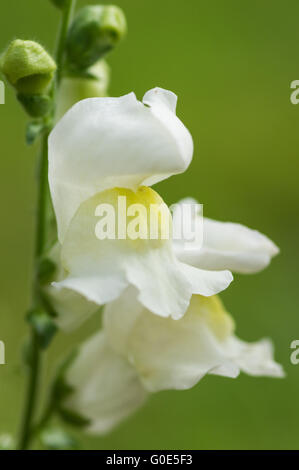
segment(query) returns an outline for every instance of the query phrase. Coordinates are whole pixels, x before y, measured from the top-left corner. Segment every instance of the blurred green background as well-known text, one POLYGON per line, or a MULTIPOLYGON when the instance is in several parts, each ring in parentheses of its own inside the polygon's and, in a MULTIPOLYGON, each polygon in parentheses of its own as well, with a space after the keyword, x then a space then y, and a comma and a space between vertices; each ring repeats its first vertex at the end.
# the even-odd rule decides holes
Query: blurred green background
MULTIPOLYGON (((236 276, 233 284, 222 296, 228 309, 236 319, 238 336, 246 340, 256 340, 265 336, 271 337, 275 343, 276 357, 285 367, 288 378, 281 380, 252 378, 244 375, 235 380, 209 376, 191 390, 184 392, 165 392, 154 395, 144 408, 108 436, 97 438, 83 437, 83 448, 96 449, 299 449, 299 405, 298 401, 299 367, 290 363, 290 342, 299 338, 299 309, 298 260, 299 222, 298 218, 299 188, 298 181, 299 107, 290 103, 290 82, 299 78, 299 0, 213 0, 190 0, 183 2, 176 0, 121 0, 118 4, 126 12, 129 28, 128 37, 109 58, 112 69, 111 94, 117 96, 134 90, 140 99, 149 88, 158 86, 170 89, 179 96, 178 114, 193 135, 195 146, 194 161, 186 173, 159 184, 157 189, 167 202, 171 203, 185 196, 195 196, 204 206, 205 215, 216 219, 240 222, 269 235, 281 248, 281 253, 267 270, 254 276, 236 276)), ((12 90, 6 87, 6 104, 0 106, 1 127, 0 190, 1 217, 0 338, 5 342, 7 365, 0 367, 0 432, 15 432, 24 395, 24 372, 19 364, 20 353, 26 330, 23 317, 29 301, 31 264, 34 228, 35 187, 34 174, 36 148, 27 148, 24 143, 25 115, 16 102, 12 90)), ((36 39, 53 49, 59 13, 47 0, 11 0, 1 3, 0 49, 4 48, 12 38, 36 39)), ((84 337, 97 326, 98 319, 94 319, 80 331, 70 336, 60 334, 55 340, 47 360, 47 376, 51 374, 52 364, 80 338, 84 337)), ((95 2, 78 1, 79 6, 95 2)))

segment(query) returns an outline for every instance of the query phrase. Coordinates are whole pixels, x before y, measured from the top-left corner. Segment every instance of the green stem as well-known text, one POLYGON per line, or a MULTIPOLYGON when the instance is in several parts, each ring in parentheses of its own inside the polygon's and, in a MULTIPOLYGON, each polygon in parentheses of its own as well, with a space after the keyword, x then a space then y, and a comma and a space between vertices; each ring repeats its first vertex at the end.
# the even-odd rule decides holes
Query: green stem
POLYGON ((54 397, 50 396, 50 399, 45 409, 45 410, 40 419, 33 428, 32 431, 32 437, 38 434, 39 431, 43 429, 45 425, 47 425, 53 414, 54 410, 54 405, 53 398, 54 397))
MULTIPOLYGON (((42 138, 40 158, 39 162, 38 177, 38 193, 37 206, 36 229, 35 259, 35 263, 38 264, 40 258, 43 252, 46 240, 47 210, 47 200, 48 178, 48 151, 47 149, 49 132, 45 132, 42 138)), ((38 266, 35 266, 37 272, 38 266)))
MULTIPOLYGON (((50 130, 48 129, 43 135, 41 144, 41 148, 38 172, 38 186, 36 232, 36 237, 34 257, 34 276, 32 294, 32 308, 40 307, 39 282, 37 275, 40 259, 43 254, 46 242, 47 228, 48 181, 48 138, 50 130)), ((30 443, 33 428, 32 424, 37 402, 38 388, 41 365, 41 352, 36 331, 31 327, 30 344, 30 360, 27 390, 23 415, 21 425, 18 445, 18 449, 27 449, 30 443)), ((56 81, 53 91, 53 103, 55 103, 55 92, 60 82, 63 65, 66 36, 71 20, 76 0, 67 0, 62 14, 61 25, 55 59, 58 67, 56 81)))
MULTIPOLYGON (((32 292, 32 308, 38 307, 38 292, 39 288, 37 274, 39 260, 44 248, 46 231, 46 215, 47 193, 47 145, 48 133, 44 133, 42 140, 38 171, 38 187, 36 225, 36 236, 34 258, 34 276, 32 292)), ((30 437, 30 429, 35 406, 40 372, 41 358, 37 335, 34 329, 31 328, 29 348, 30 359, 28 385, 24 411, 20 432, 18 449, 27 449, 30 437)))
POLYGON ((37 336, 33 329, 31 331, 31 353, 31 360, 29 372, 27 394, 26 399, 26 403, 23 416, 19 440, 18 449, 23 450, 27 449, 29 444, 30 438, 30 430, 36 399, 38 387, 38 382, 40 370, 41 360, 40 353, 37 336))
POLYGON ((76 0, 67 0, 62 18, 60 29, 59 37, 55 56, 57 67, 56 82, 58 86, 61 79, 62 74, 64 57, 65 49, 65 45, 67 34, 71 21, 76 4, 76 0))

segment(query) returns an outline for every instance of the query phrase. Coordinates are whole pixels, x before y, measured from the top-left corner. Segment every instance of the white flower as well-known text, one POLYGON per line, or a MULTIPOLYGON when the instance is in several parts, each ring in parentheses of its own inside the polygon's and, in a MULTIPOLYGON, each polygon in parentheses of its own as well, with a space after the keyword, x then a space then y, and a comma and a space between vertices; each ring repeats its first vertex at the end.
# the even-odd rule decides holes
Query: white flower
POLYGON ((95 335, 84 344, 65 375, 65 381, 73 390, 69 397, 63 402, 63 407, 90 421, 85 431, 99 434, 107 432, 143 404, 149 393, 167 389, 187 389, 192 387, 206 375, 211 374, 236 378, 241 370, 250 375, 259 376, 284 377, 283 368, 274 361, 271 341, 266 339, 253 343, 247 343, 237 338, 234 333, 234 321, 224 308, 218 296, 209 297, 193 296, 188 311, 182 319, 162 318, 154 315, 143 307, 136 299, 136 294, 131 287, 118 299, 105 307, 103 330, 95 335))
POLYGON ((128 290, 123 296, 105 307, 104 318, 104 331, 111 347, 135 368, 145 388, 152 392, 167 389, 186 389, 192 387, 206 374, 216 374, 235 378, 241 370, 250 375, 282 377, 283 373, 281 366, 274 361, 271 342, 265 339, 255 343, 247 343, 237 338, 234 333, 234 322, 229 314, 225 310, 218 296, 206 297, 196 295, 192 297, 190 306, 184 317, 179 320, 174 320, 170 318, 161 318, 154 315, 137 302, 132 291, 128 290))
MULTIPOLYGON (((220 270, 227 269, 234 272, 248 274, 257 272, 267 267, 273 257, 279 253, 279 249, 269 238, 257 231, 236 223, 215 221, 207 218, 203 218, 203 244, 198 246, 186 247, 183 240, 175 240, 174 245, 175 253, 179 260, 183 262, 202 269, 213 270, 220 270)), ((177 211, 183 204, 197 204, 197 201, 191 198, 187 198, 177 202, 177 211)), ((174 223, 180 223, 180 219, 174 217, 174 223)), ((191 213, 198 218, 202 216, 198 213, 191 213)))
POLYGON ((72 411, 88 422, 86 432, 101 434, 107 432, 128 416, 144 403, 147 393, 141 383, 136 372, 124 358, 114 352, 107 343, 104 333, 100 332, 84 343, 75 359, 71 364, 64 379, 73 391, 63 404, 63 410, 72 411))
POLYGON ((58 267, 55 282, 46 288, 54 309, 58 312, 57 323, 64 328, 77 326, 97 310, 98 306, 105 304, 103 329, 85 343, 65 373, 65 379, 71 390, 61 407, 78 414, 88 422, 87 431, 104 434, 138 408, 150 393, 166 389, 188 389, 208 374, 236 377, 242 371, 250 375, 283 377, 282 367, 274 361, 271 341, 266 339, 253 343, 247 343, 237 338, 233 321, 215 294, 226 288, 232 280, 230 270, 246 273, 256 272, 264 268, 278 251, 277 247, 264 235, 237 224, 217 222, 204 218, 203 243, 186 247, 184 240, 172 239, 171 218, 166 224, 158 212, 158 236, 155 240, 148 237, 133 239, 122 237, 97 239, 98 206, 109 205, 115 209, 118 226, 120 220, 119 197, 125 197, 127 206, 140 204, 146 209, 138 220, 148 233, 150 209, 153 205, 169 215, 169 210, 161 198, 149 186, 170 176, 186 170, 192 158, 193 144, 190 134, 175 114, 176 96, 171 92, 157 88, 146 93, 141 104, 132 93, 120 98, 98 98, 83 100, 73 107, 56 126, 49 139, 49 183, 58 226, 59 243, 52 254, 58 267), (161 235, 166 227, 170 235, 165 238, 161 235))
MULTIPOLYGON (((118 206, 119 195, 125 197, 129 204, 142 204, 148 212, 153 204, 162 207, 167 212, 167 207, 157 193, 147 186, 185 170, 191 161, 193 149, 192 137, 175 114, 176 96, 171 92, 157 88, 146 93, 142 103, 138 101, 133 93, 119 98, 97 98, 84 100, 76 104, 55 127, 49 138, 49 181, 58 227, 59 240, 61 245, 61 263, 67 277, 53 284, 56 289, 74 291, 93 303, 101 305, 114 300, 131 284, 137 288, 139 301, 151 311, 161 316, 179 318, 185 313, 193 293, 209 296, 219 292, 226 288, 233 279, 229 271, 207 271, 195 268, 179 261, 174 254, 171 239, 144 240, 112 239, 99 240, 95 234, 97 208, 102 204, 111 204, 119 217, 118 206)), ((163 230, 162 221, 159 230, 163 230)))

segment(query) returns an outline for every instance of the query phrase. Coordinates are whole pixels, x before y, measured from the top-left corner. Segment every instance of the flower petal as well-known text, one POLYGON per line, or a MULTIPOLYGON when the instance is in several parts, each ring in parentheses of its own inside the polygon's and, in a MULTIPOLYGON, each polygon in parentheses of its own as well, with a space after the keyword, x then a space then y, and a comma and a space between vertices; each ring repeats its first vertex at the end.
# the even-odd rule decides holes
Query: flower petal
POLYGON ((144 386, 148 391, 153 392, 166 389, 186 389, 192 387, 206 374, 236 377, 241 370, 251 375, 261 375, 278 377, 283 375, 281 366, 274 362, 272 350, 269 342, 245 343, 234 336, 234 323, 231 317, 225 310, 218 296, 211 297, 193 296, 188 310, 182 319, 176 320, 169 318, 162 318, 154 315, 139 304, 133 291, 127 290, 119 299, 105 307, 104 314, 104 331, 111 347, 119 354, 128 359, 137 371, 144 386))
POLYGON ((103 313, 103 324, 107 340, 112 348, 120 355, 127 356, 128 352, 128 342, 134 328, 136 322, 143 312, 145 307, 137 300, 138 293, 137 289, 131 286, 125 290, 121 296, 112 302, 105 305, 103 313))
MULTIPOLYGON (((121 277, 121 273, 107 272, 103 274, 99 271, 95 276, 80 276, 75 274, 71 274, 61 281, 52 283, 52 287, 59 292, 58 296, 62 297, 66 294, 62 291, 69 290, 82 296, 84 296, 87 301, 91 303, 95 303, 99 306, 111 301, 118 297, 127 286, 129 284, 121 277)), ((86 318, 89 316, 86 311, 86 318)))
POLYGON ((126 418, 143 404, 148 395, 142 386, 135 371, 126 360, 114 352, 107 343, 104 334, 100 332, 87 341, 81 348, 77 356, 67 372, 66 381, 73 389, 72 395, 66 400, 64 407, 91 421, 86 431, 96 434, 102 434, 108 432, 121 421, 126 418))
MULTIPOLYGON (((194 247, 186 247, 183 241, 174 241, 174 247, 177 257, 183 262, 203 269, 214 270, 219 270, 228 269, 235 272, 247 274, 257 272, 265 268, 270 262, 272 257, 278 254, 279 250, 275 244, 268 238, 264 235, 255 230, 250 229, 240 224, 227 222, 220 222, 205 218, 203 220, 203 244, 194 247)), ((186 199, 177 204, 187 203, 196 204, 196 200, 186 199)), ((180 220, 174 218, 174 223, 180 223, 180 220)))
POLYGON ((46 291, 51 300, 51 305, 57 315, 55 318, 55 322, 61 330, 70 331, 77 328, 90 317, 99 310, 99 306, 93 302, 92 302, 74 290, 69 288, 62 288, 51 285, 47 287, 46 291))
POLYGON ((139 290, 138 299, 148 310, 162 317, 171 317, 175 319, 181 318, 187 310, 192 293, 192 288, 180 265, 176 260, 168 247, 165 246, 159 250, 148 251, 144 256, 131 256, 126 265, 127 280, 139 290))
POLYGON ((146 92, 143 98, 143 103, 148 105, 154 108, 157 107, 161 107, 165 106, 174 113, 176 112, 177 100, 177 96, 171 91, 157 87, 146 92))
POLYGON ((244 372, 249 375, 255 376, 284 377, 285 374, 281 365, 274 361, 273 345, 270 339, 263 339, 254 343, 247 343, 234 336, 231 336, 224 345, 227 356, 231 358, 240 368, 244 372))
MULTIPOLYGON (((77 209, 83 201, 100 191, 118 186, 134 189, 143 183, 152 184, 177 173, 183 172, 189 165, 192 157, 193 147, 191 135, 174 113, 165 104, 165 97, 169 92, 159 90, 155 100, 149 100, 151 106, 146 106, 137 100, 133 93, 117 98, 93 98, 80 101, 69 110, 55 127, 49 138, 49 180, 52 198, 57 219, 59 238, 62 241, 70 221, 77 209)), ((146 98, 152 97, 150 92, 146 98)))
MULTIPOLYGON (((42 291, 48 299, 52 308, 57 316, 55 318, 55 322, 62 330, 70 331, 78 327, 92 315, 99 310, 98 304, 90 301, 87 298, 71 288, 64 288, 58 284, 46 284, 42 291)), ((48 254, 49 259, 55 264, 56 269, 52 279, 60 280, 62 281, 65 277, 65 273, 61 263, 61 247, 59 243, 56 243, 48 254)))
POLYGON ((190 265, 184 263, 180 263, 181 270, 189 281, 191 285, 192 293, 197 294, 208 297, 216 294, 224 290, 229 286, 233 279, 231 272, 227 270, 221 271, 210 271, 196 268, 190 265))
POLYGON ((193 386, 205 375, 217 367, 226 366, 226 376, 235 377, 239 371, 238 367, 226 358, 210 323, 206 321, 206 314, 198 312, 198 296, 193 297, 188 311, 182 319, 176 320, 169 318, 160 318, 142 307, 134 305, 134 298, 132 292, 127 291, 121 298, 105 307, 104 316, 104 328, 110 345, 120 354, 128 358, 137 371, 146 389, 152 392, 165 389, 187 389, 193 386))

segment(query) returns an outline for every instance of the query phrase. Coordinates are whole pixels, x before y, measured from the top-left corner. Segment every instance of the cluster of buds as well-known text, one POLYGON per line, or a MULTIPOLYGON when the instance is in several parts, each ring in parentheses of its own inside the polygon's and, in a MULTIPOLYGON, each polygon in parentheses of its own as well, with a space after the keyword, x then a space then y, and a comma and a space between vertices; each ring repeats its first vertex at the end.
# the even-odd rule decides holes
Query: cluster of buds
MULTIPOLYGON (((61 89, 58 96, 58 109, 55 117, 60 117, 71 106, 76 102, 86 98, 107 95, 109 79, 109 68, 103 59, 106 54, 114 48, 126 33, 126 19, 121 9, 115 6, 101 6, 97 5, 84 7, 77 12, 67 34, 66 47, 62 68, 59 72, 62 77, 61 89)), ((30 116, 34 118, 43 118, 53 112, 54 108, 52 91, 55 83, 55 74, 57 67, 56 63, 43 46, 33 41, 17 39, 13 41, 2 55, 0 61, 0 69, 7 80, 15 89, 18 99, 30 116)), ((54 5, 63 11, 69 0, 51 0, 54 5)))

